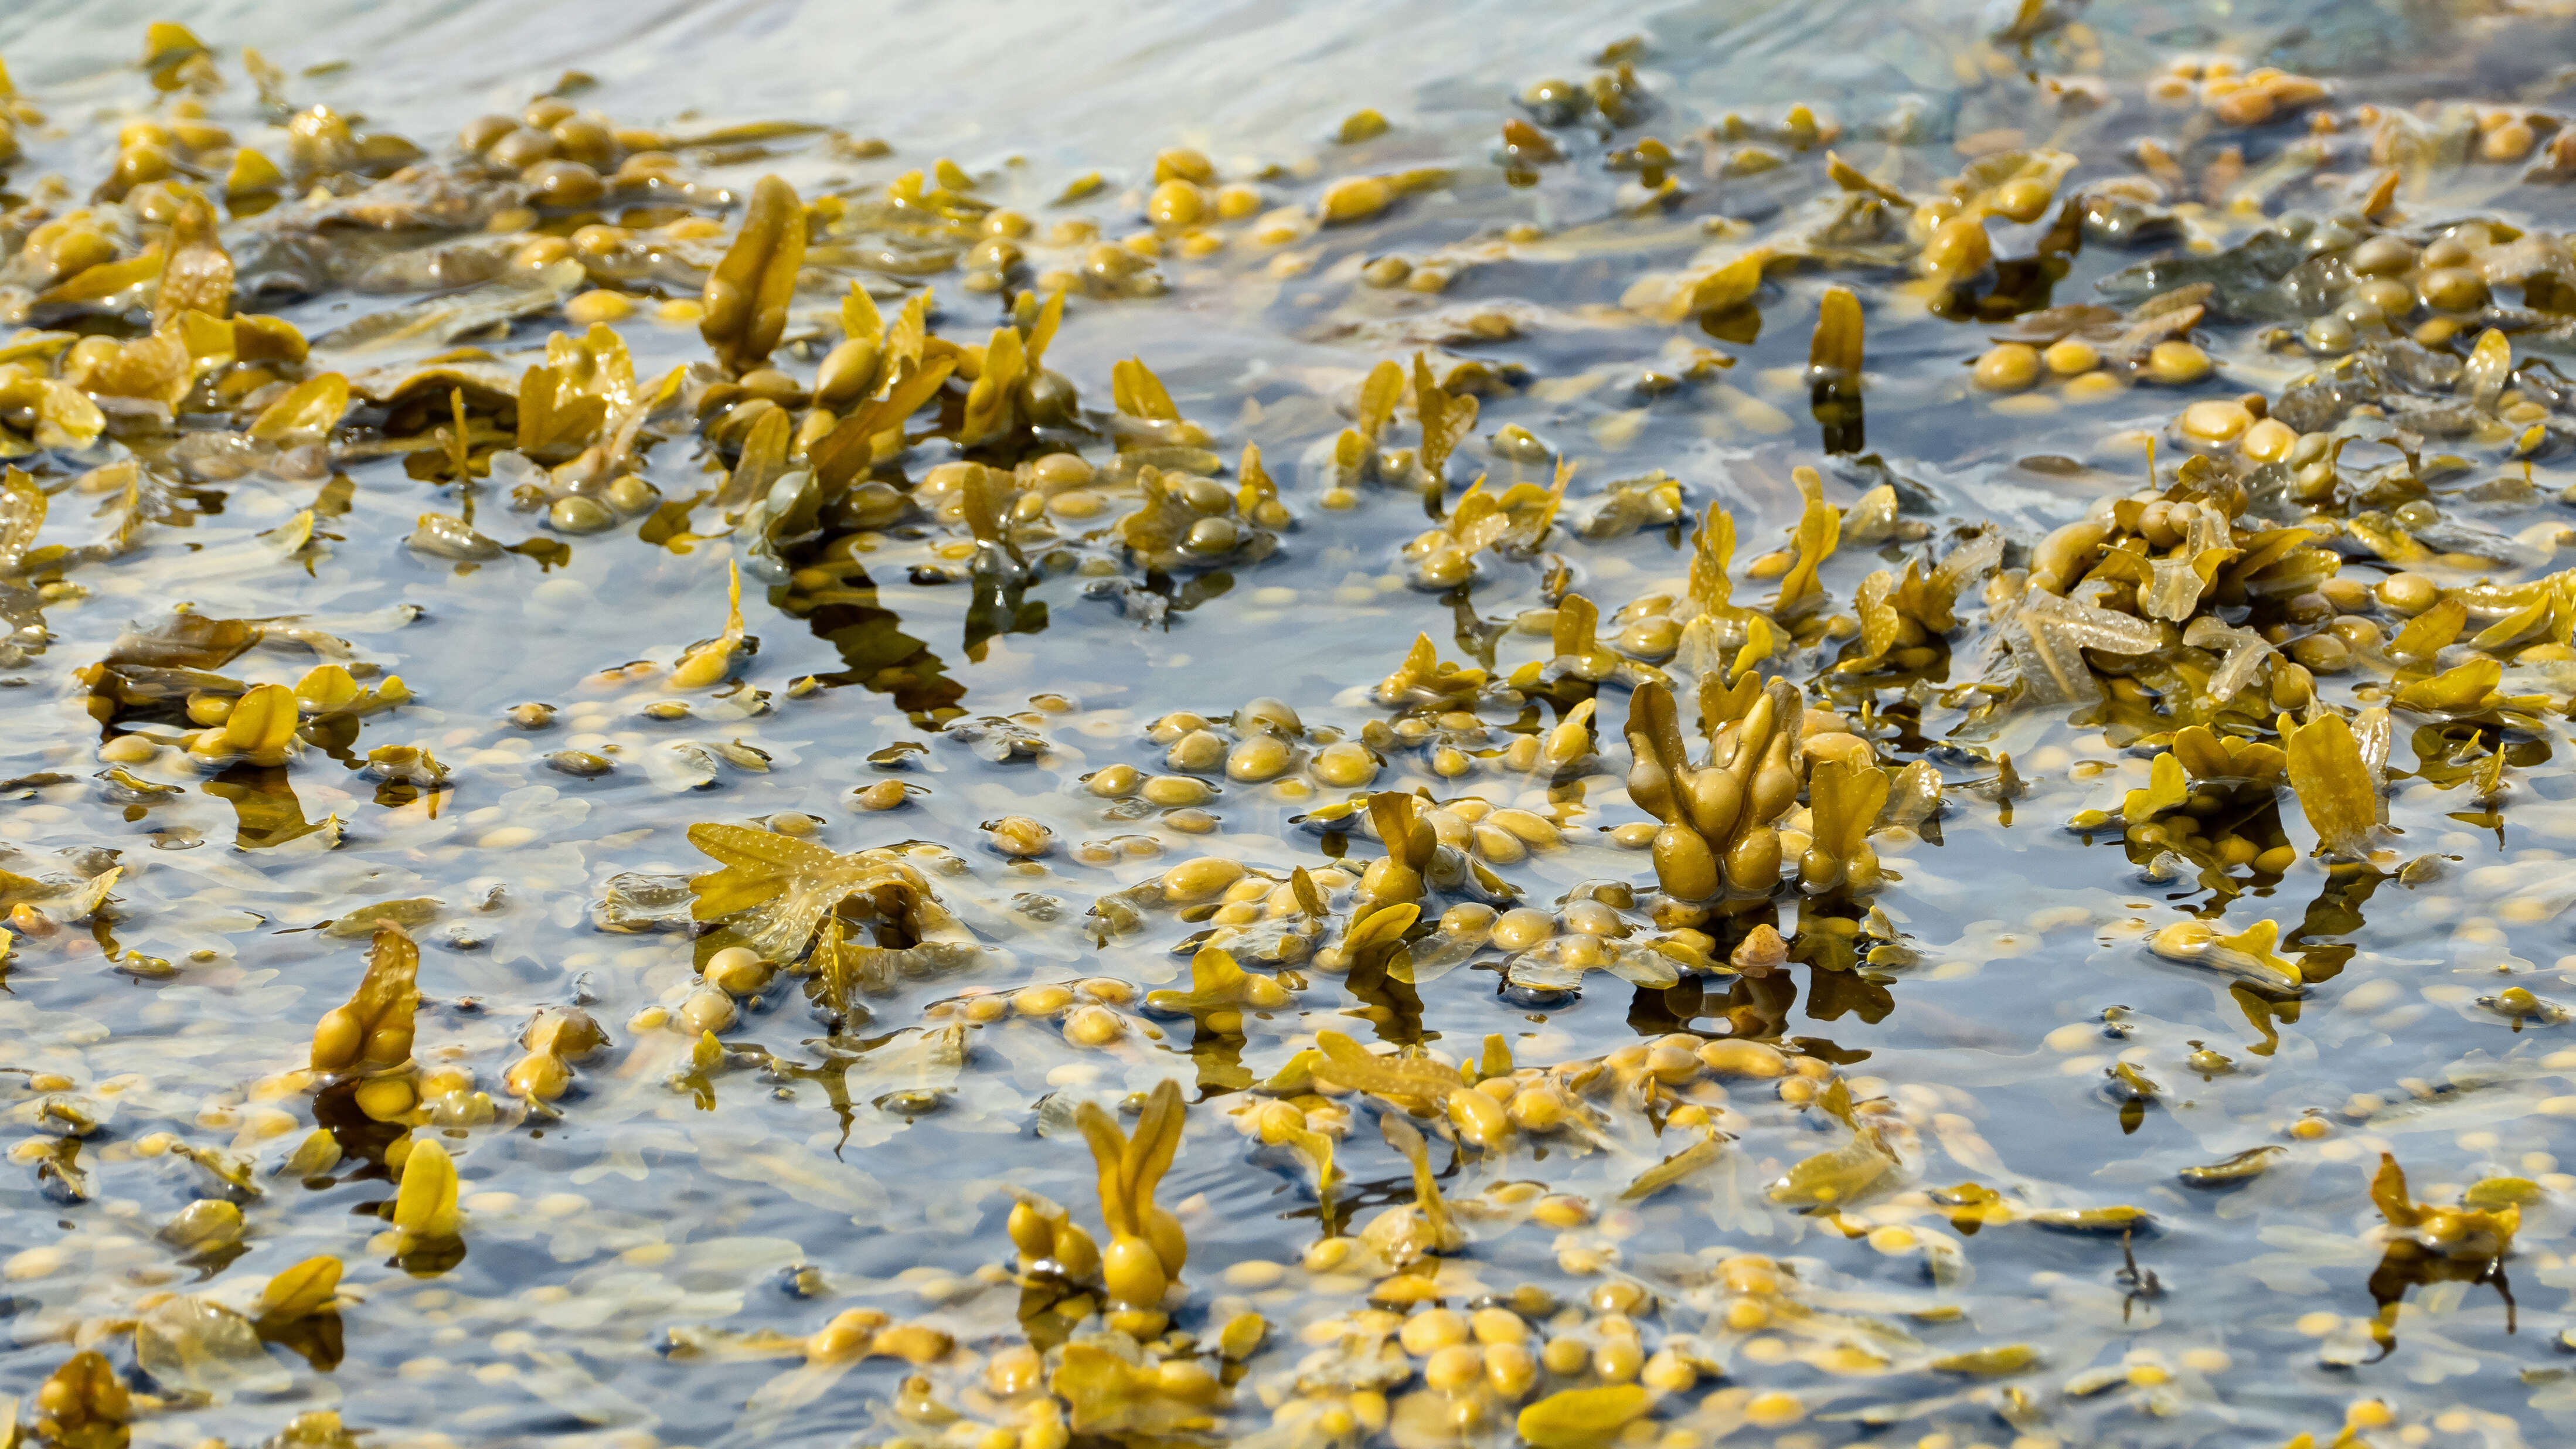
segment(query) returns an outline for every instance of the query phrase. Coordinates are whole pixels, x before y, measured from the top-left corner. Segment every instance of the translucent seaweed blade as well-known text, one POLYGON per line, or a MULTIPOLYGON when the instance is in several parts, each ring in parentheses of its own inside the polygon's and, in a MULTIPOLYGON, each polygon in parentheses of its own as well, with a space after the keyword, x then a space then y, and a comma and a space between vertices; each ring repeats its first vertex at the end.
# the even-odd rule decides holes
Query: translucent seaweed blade
POLYGON ((2328 715, 2300 726, 2291 733, 2287 749, 2287 777, 2306 819, 2318 836, 2321 850, 2346 861, 2366 859, 2386 809, 2351 728, 2340 716, 2328 715))

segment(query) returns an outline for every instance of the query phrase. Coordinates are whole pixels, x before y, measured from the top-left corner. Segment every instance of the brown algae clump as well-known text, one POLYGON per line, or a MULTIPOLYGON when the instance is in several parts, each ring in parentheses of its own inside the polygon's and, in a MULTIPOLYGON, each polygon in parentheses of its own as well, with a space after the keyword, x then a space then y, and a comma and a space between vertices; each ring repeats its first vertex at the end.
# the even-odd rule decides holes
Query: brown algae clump
MULTIPOLYGON (((69 86, 0 82, 0 689, 19 754, 0 780, 0 1118, 34 1201, 0 1266, 22 1342, 6 1439, 104 1449, 157 1435, 336 1447, 415 1422, 501 1439, 582 1424, 681 1443, 836 1434, 897 1445, 1609 1446, 2287 1442, 2557 1442, 2565 1378, 2524 1351, 2576 1331, 2543 1295, 2573 1195, 2563 781, 2576 671, 2576 393, 2553 365, 2576 311, 2576 112, 2527 61, 2566 50, 2563 17, 2292 4, 2179 29, 2037 3, 1980 16, 1905 0, 1732 47, 1497 31, 1511 86, 1373 16, 1413 68, 1351 94, 1299 59, 1269 88, 1203 38, 1151 32, 1072 109, 1010 49, 980 57, 981 106, 916 105, 888 141, 853 128, 834 35, 761 54, 765 117, 684 110, 621 38, 492 115, 447 114, 445 67, 281 66, 236 35, 149 26, 134 65, 69 86), (1137 94, 1269 95, 1160 135, 1137 94)), ((18 28, 16 77, 60 75, 67 20, 18 28)), ((1349 49, 1357 14, 1311 11, 1306 51, 1349 49)), ((752 42, 714 26, 692 40, 719 74, 752 42)))

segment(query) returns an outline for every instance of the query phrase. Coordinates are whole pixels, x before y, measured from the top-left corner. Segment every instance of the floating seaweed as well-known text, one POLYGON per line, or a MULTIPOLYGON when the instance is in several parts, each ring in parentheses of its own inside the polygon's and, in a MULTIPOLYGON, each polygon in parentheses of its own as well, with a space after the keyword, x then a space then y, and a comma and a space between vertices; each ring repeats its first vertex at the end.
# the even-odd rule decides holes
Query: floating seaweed
MULTIPOLYGON (((1816 1444, 2556 1441, 2568 1380, 2514 1356, 2566 1315, 2512 1296, 2565 1230, 2566 805, 2555 776, 2576 665, 2567 504, 2576 119, 2530 61, 2567 48, 2549 7, 2278 6, 2165 31, 2036 2, 1973 18, 1908 3, 1695 42, 1667 23, 1547 65, 1482 96, 1415 34, 1416 82, 1201 146, 1134 144, 1097 115, 1031 149, 1017 55, 986 57, 998 102, 908 115, 900 158, 801 85, 832 37, 771 48, 776 118, 605 112, 623 45, 435 141, 384 128, 433 109, 363 63, 295 70, 168 22, 78 91, 0 81, 0 697, 20 759, 0 778, 0 1113, 42 1229, 0 1253, 23 1360, 0 1438, 97 1447, 175 1433, 338 1449, 411 1423, 488 1436, 842 1437, 873 1444, 1816 1444), (1805 98, 1725 111, 1753 72, 1805 98), (1064 1190, 1082 1136, 1101 1217, 1064 1190)), ((1243 62, 1199 42, 1129 57, 1143 85, 1224 88, 1243 62)))

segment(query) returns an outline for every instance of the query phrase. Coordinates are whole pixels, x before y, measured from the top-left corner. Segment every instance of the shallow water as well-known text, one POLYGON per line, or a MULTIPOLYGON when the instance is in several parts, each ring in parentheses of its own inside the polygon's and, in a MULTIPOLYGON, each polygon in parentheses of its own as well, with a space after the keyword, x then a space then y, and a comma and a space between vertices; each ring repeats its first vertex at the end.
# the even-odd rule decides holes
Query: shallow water
POLYGON ((225 362, 249 333, 174 319, 199 361, 165 398, 107 369, 152 334, 158 273, 90 299, 20 255, 0 298, 29 337, 0 426, 42 530, 8 545, 0 1049, 0 1393, 50 1442, 752 1444, 1165 1442, 1894 1445, 2552 1444, 2569 1429, 2569 1128, 2566 713, 2576 685, 2576 591, 2564 577, 2575 180, 2564 5, 1708 5, 1482 14, 1447 6, 886 7, 768 4, 131 7, 38 0, 0 17, 19 112, 0 243, 84 206, 118 261, 172 241, 173 183, 91 197, 149 122, 227 127, 163 151, 219 204, 235 308, 291 323, 308 357, 225 362), (1835 789, 1893 785, 1806 880, 1682 892, 1625 731, 1669 688, 1696 766, 1703 692, 1758 675, 1812 710, 1774 824, 1822 840, 1835 789), (963 379, 815 497, 818 386, 859 285, 892 329, 926 283, 930 361, 988 367, 1067 293, 1046 372, 967 446, 963 379), (1013 1203, 1032 1193, 1110 1246, 1081 1105, 1132 1131, 1166 1079, 1191 1101, 1159 1201, 1188 1238, 1181 1286, 1151 1303, 1014 1247, 1013 1203), (453 138, 562 87, 674 158, 607 199, 526 209, 518 178, 453 138), (700 292, 768 174, 816 210, 783 337, 751 392, 710 358, 700 292), (420 957, 409 1046, 325 1061, 315 1030, 408 935, 420 957), (1117 529, 1155 470, 1213 479, 1239 547, 1178 551, 1117 529), (718 849, 786 858, 832 926, 719 908, 718 849), (591 320, 613 327, 632 375, 550 440, 519 378, 537 364, 619 374, 591 320), (1838 287, 1866 322, 1857 407, 1810 371, 1838 287), (357 161, 271 123, 320 105, 426 154, 357 161), (361 396, 306 435, 256 422, 294 383, 335 374, 361 396), (523 1038, 573 1009, 606 1033, 556 1084, 523 1038), (395 1207, 431 1141, 454 1159, 461 1220, 395 1207), (1438 849, 1391 870, 1372 799, 1414 798, 1438 849), (1445 533, 1480 473, 1520 521, 1480 551, 1445 533), (1205 165, 1204 219, 1149 225, 1159 168, 1205 165), (2192 726, 2289 756, 2185 781, 2192 726), (343 1265, 330 1306, 278 1311, 274 1276, 320 1256, 343 1265), (1501 1130, 1453 1102, 1505 1055, 1525 1075, 1501 1130), (174 17, 213 49, 153 84, 140 36, 174 17), (1386 1123, 1412 1122, 1458 1236, 1444 1243, 1386 1123), (1995 261, 1946 268, 1926 239, 1964 200, 1995 261), (1407 1087, 1316 1053, 1330 1032, 1411 1061, 1407 1087), (1423 474, 1424 417, 1472 402, 1444 480, 1423 474), (121 1409, 64 1415, 85 1352, 128 1391, 121 1409), (258 743, 255 685, 303 686, 292 738, 258 743), (2309 376, 2359 345, 2382 379, 2326 403, 2309 376), (234 144, 276 160, 292 184, 225 195, 234 144), (1952 559, 1956 614, 1882 591, 1952 559), (1349 177, 1395 178, 1364 217, 1318 215, 1349 177), (1491 915, 1543 911, 1550 946, 1506 950, 1491 915), (104 430, 36 431, 72 395, 105 400, 104 430), (1399 675, 1417 636, 1480 685, 1399 675), (1731 599, 1693 572, 1731 517, 1731 599), (486 327, 438 326, 437 306, 501 298, 486 327), (279 69, 283 106, 264 106, 242 47, 279 69), (1334 1141, 1328 1184, 1281 1126, 1334 1141), (796 431, 764 473, 760 414, 796 431), (1239 501, 1251 447, 1278 491, 1239 501), (1550 633, 1592 603, 1598 639, 1550 633))

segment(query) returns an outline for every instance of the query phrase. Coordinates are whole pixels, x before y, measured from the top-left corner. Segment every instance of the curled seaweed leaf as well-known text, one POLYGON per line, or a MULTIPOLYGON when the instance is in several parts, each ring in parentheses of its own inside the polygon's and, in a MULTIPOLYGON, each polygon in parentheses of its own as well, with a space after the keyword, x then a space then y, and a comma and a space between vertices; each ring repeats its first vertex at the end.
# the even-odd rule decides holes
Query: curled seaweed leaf
POLYGON ((792 186, 773 174, 757 181, 736 239, 706 280, 700 332, 722 366, 739 375, 765 360, 780 338, 806 249, 806 220, 803 206, 792 186))
POLYGON ((1702 614, 1731 619, 1741 612, 1732 604, 1732 565, 1737 542, 1733 517, 1714 501, 1704 508, 1692 538, 1693 555, 1688 572, 1689 595, 1702 614))
POLYGON ((1112 365, 1113 405, 1120 414, 1149 421, 1178 422, 1181 415, 1161 380, 1140 358, 1129 358, 1112 365))
POLYGON ((1852 1106, 1847 1083, 1837 1079, 1819 1102, 1819 1107, 1851 1129, 1852 1136, 1843 1146, 1810 1156, 1795 1164, 1769 1188, 1769 1196, 1779 1203, 1823 1209, 1839 1208, 1870 1192, 1896 1171, 1900 1163, 1884 1144, 1876 1127, 1862 1124, 1852 1106))
POLYGON ((1834 552, 1841 533, 1841 513, 1823 500, 1821 476, 1811 467, 1794 468, 1792 477, 1806 501, 1795 534, 1798 558, 1783 579, 1773 614, 1783 618, 1794 618, 1823 604, 1825 594, 1817 573, 1826 559, 1834 552))
POLYGON ((684 689, 706 688, 722 682, 732 669, 735 656, 744 646, 746 635, 741 606, 741 584, 739 563, 729 563, 728 617, 724 630, 714 639, 695 645, 681 656, 672 667, 671 684, 684 689))
POLYGON ((2468 611, 2464 601, 2446 597, 2409 619, 2387 646, 2387 652, 2397 659, 2430 661, 2442 649, 2457 639, 2467 623, 2468 611))
POLYGON ((1402 1117, 1382 1113, 1378 1119, 1382 1136, 1409 1162, 1415 1194, 1414 1211, 1419 1214, 1427 1233, 1427 1246, 1434 1252, 1454 1252, 1465 1243, 1465 1235, 1451 1215, 1431 1164, 1427 1144, 1421 1133, 1402 1117))
POLYGON ((1443 390, 1433 379, 1423 353, 1415 353, 1413 368, 1415 401, 1422 432, 1420 459, 1424 474, 1434 488, 1444 483, 1446 464, 1458 444, 1472 431, 1479 409, 1478 399, 1471 393, 1452 394, 1443 390))
POLYGON ((1415 797, 1400 792, 1382 791, 1369 796, 1368 817, 1389 855, 1371 865, 1361 881, 1362 892, 1372 900, 1390 904, 1417 901, 1424 888, 1424 873, 1431 867, 1438 848, 1438 837, 1430 824, 1418 818, 1415 797))

